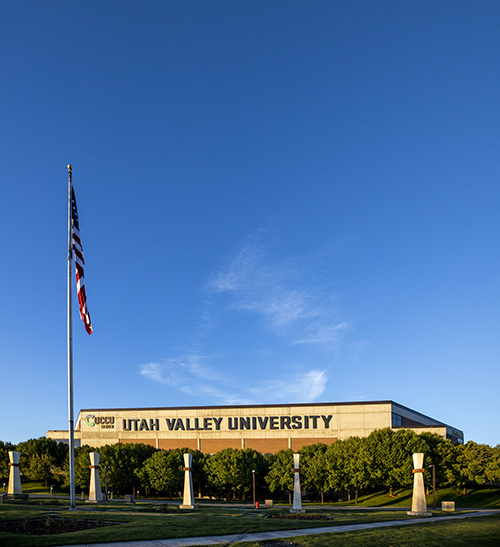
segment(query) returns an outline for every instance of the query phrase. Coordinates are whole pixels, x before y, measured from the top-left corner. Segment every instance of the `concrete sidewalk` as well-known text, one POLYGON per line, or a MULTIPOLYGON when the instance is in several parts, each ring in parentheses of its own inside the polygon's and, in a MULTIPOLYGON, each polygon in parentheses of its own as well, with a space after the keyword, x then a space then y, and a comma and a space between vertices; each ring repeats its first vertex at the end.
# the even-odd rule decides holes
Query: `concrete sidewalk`
POLYGON ((481 510, 466 514, 419 518, 409 520, 349 525, 344 525, 272 532, 263 532, 200 537, 181 538, 160 540, 152 540, 83 544, 67 547, 181 547, 222 544, 227 546, 242 542, 259 541, 277 539, 283 539, 300 536, 331 533, 349 532, 361 530, 372 529, 395 526, 403 526, 455 519, 463 519, 497 514, 499 510, 481 510))

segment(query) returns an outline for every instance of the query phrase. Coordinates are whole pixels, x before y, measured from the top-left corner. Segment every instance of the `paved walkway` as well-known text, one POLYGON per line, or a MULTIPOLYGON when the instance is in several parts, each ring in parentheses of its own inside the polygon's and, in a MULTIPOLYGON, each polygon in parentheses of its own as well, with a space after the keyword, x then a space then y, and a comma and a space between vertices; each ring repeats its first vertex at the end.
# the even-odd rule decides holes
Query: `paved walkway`
POLYGON ((362 524, 344 525, 272 532, 263 532, 200 537, 183 538, 159 540, 152 540, 86 544, 77 545, 72 547, 181 547, 222 544, 227 546, 242 542, 259 541, 277 539, 283 539, 307 535, 331 533, 350 532, 360 530, 380 528, 394 526, 402 526, 433 522, 452 519, 461 519, 492 515, 498 513, 498 510, 482 510, 469 513, 436 517, 415 518, 410 520, 404 520, 362 524))

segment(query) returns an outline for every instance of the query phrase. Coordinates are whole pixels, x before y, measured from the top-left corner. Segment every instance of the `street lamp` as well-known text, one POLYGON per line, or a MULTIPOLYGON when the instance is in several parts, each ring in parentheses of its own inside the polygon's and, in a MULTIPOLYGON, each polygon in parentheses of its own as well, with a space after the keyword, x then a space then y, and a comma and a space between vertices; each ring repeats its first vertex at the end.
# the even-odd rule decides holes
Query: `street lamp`
POLYGON ((432 474, 433 492, 433 509, 435 512, 436 508, 436 484, 435 469, 435 465, 433 464, 430 465, 426 467, 428 468, 432 467, 432 474))
POLYGON ((107 476, 107 472, 108 466, 104 466, 105 484, 105 500, 107 503, 108 499, 108 493, 107 476))
POLYGON ((254 508, 256 507, 256 503, 255 486, 255 470, 252 470, 253 486, 253 502, 254 508))

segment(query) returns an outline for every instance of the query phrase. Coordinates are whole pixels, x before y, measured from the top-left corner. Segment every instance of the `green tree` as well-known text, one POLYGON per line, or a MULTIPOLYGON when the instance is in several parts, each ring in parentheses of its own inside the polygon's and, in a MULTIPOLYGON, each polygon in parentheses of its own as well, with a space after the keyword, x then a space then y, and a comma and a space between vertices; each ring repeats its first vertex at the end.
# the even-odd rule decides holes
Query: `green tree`
POLYGON ((449 483, 449 470, 453 463, 454 459, 453 445, 450 440, 444 439, 438 434, 428 432, 424 432, 417 435, 424 441, 426 446, 425 451, 425 458, 424 462, 426 467, 425 478, 425 485, 431 484, 432 480, 432 471, 428 468, 433 464, 435 468, 436 488, 447 486, 449 483))
POLYGON ((325 454, 326 479, 328 488, 337 491, 344 489, 344 485, 346 484, 343 443, 345 441, 339 440, 329 445, 328 444, 325 454))
MULTIPOLYGON (((74 465, 75 487, 83 491, 88 490, 90 481, 90 463, 89 452, 95 452, 99 449, 86 445, 74 449, 74 465)), ((66 461, 64 465, 64 479, 63 486, 68 489, 70 485, 69 466, 69 461, 66 461)))
POLYGON ((500 484, 500 445, 491 448, 490 459, 487 463, 485 467, 485 475, 487 483, 500 484))
POLYGON ((142 488, 152 488, 159 492, 169 492, 172 498, 173 492, 182 490, 184 481, 184 454, 189 453, 192 455, 192 462, 191 469, 193 481, 193 485, 197 485, 199 491, 204 480, 204 474, 203 470, 204 456, 200 451, 184 448, 167 451, 158 451, 145 461, 141 467, 135 470, 135 474, 139 478, 142 488))
POLYGON ((177 452, 175 453, 164 451, 157 451, 144 461, 143 465, 134 471, 136 475, 140 480, 142 486, 155 489, 158 492, 165 492, 170 491, 170 497, 172 497, 172 491, 175 489, 180 490, 182 483, 183 474, 179 467, 179 460, 177 452))
POLYGON ((372 479, 370 469, 369 449, 365 438, 355 437, 350 437, 342 443, 344 453, 345 479, 345 486, 354 488, 355 495, 355 502, 357 505, 360 490, 365 488, 370 484, 372 479))
POLYGON ((455 449, 456 451, 455 478, 457 486, 462 489, 465 495, 467 492, 467 483, 472 482, 479 484, 485 484, 487 480, 487 472, 490 471, 494 453, 492 448, 488 445, 475 443, 474 441, 470 441, 463 445, 456 445, 455 449))
POLYGON ((242 471, 242 458, 241 451, 235 450, 231 448, 227 448, 218 452, 205 460, 205 472, 209 486, 221 493, 226 492, 226 499, 230 499, 230 494, 233 494, 244 486, 244 475, 242 471))
POLYGON ((374 483, 389 488, 389 496, 394 497, 393 490, 397 483, 396 473, 393 450, 393 445, 394 433, 389 427, 372 432, 367 438, 367 448, 373 457, 370 470, 374 483))
POLYGON ((53 458, 45 453, 38 455, 33 455, 29 458, 27 467, 24 471, 24 474, 32 480, 38 481, 39 480, 45 481, 45 486, 48 486, 48 480, 53 477, 56 465, 53 458))
POLYGON ((253 493, 253 475, 255 475, 256 495, 257 497, 259 490, 265 485, 265 477, 268 471, 267 459, 260 453, 253 449, 244 449, 238 452, 241 458, 242 469, 241 470, 241 496, 249 496, 252 491, 253 493), (256 473, 252 473, 253 470, 256 473))
POLYGON ((464 454, 466 459, 469 480, 481 485, 486 483, 486 472, 488 465, 492 462, 493 450, 488 444, 479 444, 472 441, 469 441, 465 446, 464 454))
MULTIPOLYGON (((394 435, 392 441, 392 464, 394 467, 391 474, 398 486, 409 486, 413 484, 413 459, 412 455, 415 453, 424 453, 424 464, 426 468, 433 463, 429 456, 430 450, 424 438, 418 435, 414 431, 407 429, 400 429, 394 435)), ((426 484, 431 484, 428 480, 426 484)), ((429 471, 427 471, 429 477, 429 471)))
POLYGON ((324 493, 328 488, 328 473, 326 463, 326 459, 327 445, 319 443, 306 446, 300 449, 301 458, 300 460, 301 476, 300 474, 301 485, 305 490, 319 492, 321 497, 322 506, 324 502, 324 493))
MULTIPOLYGON (((140 443, 136 444, 123 444, 120 443, 116 444, 103 446, 96 451, 101 453, 100 463, 101 467, 108 466, 107 476, 108 480, 108 488, 122 494, 127 493, 135 493, 137 489, 140 485, 140 481, 135 471, 143 466, 144 462, 156 452, 156 449, 152 446, 140 443)), ((103 481, 104 473, 101 471, 101 484, 103 481)))
POLYGON ((293 467, 294 469, 293 458, 293 449, 284 449, 277 452, 270 461, 269 471, 265 479, 271 492, 288 492, 290 498, 294 486, 293 467))
POLYGON ((9 459, 8 452, 15 450, 15 445, 9 442, 0 441, 0 480, 8 480, 10 471, 9 466, 9 459))
POLYGON ((192 471, 193 487, 197 492, 201 494, 204 484, 205 486, 206 481, 204 469, 204 464, 206 457, 201 451, 188 448, 183 448, 177 449, 179 453, 179 470, 183 472, 184 465, 183 454, 188 453, 192 455, 192 463, 191 467, 192 471))
POLYGON ((61 470, 67 458, 68 448, 66 444, 62 443, 58 443, 53 440, 43 437, 36 439, 32 439, 19 443, 15 449, 21 453, 20 466, 22 474, 31 480, 44 480, 46 487, 49 480, 57 481, 61 481, 61 470))
POLYGON ((428 447, 424 439, 420 437, 410 430, 404 429, 394 432, 389 427, 372 432, 366 439, 368 455, 370 453, 370 473, 374 483, 389 488, 389 496, 394 497, 394 487, 412 484, 413 479, 412 468, 413 470, 412 454, 418 452, 426 453, 428 447))
POLYGON ((460 450, 459 445, 455 445, 448 439, 442 439, 441 443, 437 445, 435 461, 436 465, 436 482, 440 487, 449 486, 456 486, 457 482, 457 459, 460 450))

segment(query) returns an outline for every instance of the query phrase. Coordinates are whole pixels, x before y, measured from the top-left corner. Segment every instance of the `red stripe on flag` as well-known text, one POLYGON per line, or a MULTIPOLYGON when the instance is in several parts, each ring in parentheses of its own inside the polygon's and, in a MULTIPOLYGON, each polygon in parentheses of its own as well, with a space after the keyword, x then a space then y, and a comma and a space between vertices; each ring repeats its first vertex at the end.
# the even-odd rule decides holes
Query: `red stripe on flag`
POLYGON ((79 233, 79 222, 75 194, 72 187, 71 227, 72 225, 72 245, 75 256, 75 266, 77 287, 78 297, 80 316, 84 324, 86 330, 88 334, 92 334, 92 327, 89 313, 87 308, 84 278, 84 269, 83 267, 85 263, 83 255, 83 249, 79 233))

